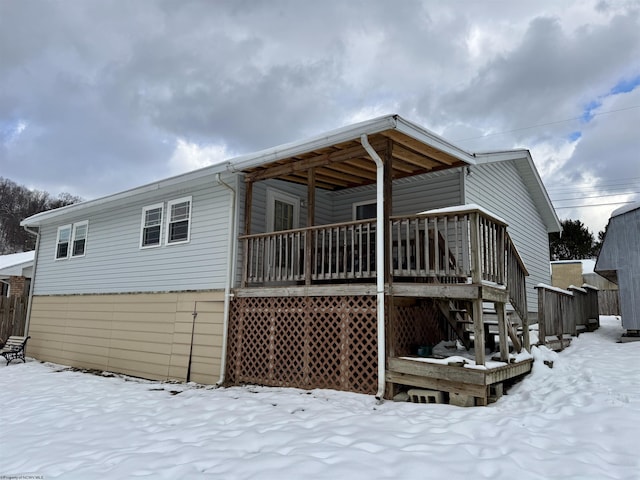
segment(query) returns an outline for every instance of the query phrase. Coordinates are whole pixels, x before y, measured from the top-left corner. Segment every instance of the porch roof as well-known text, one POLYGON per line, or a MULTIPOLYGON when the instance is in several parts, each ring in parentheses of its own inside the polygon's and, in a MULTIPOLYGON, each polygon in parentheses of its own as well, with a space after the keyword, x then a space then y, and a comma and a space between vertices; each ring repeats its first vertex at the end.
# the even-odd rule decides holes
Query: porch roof
POLYGON ((382 155, 387 148, 392 160, 392 177, 396 179, 475 163, 474 156, 433 133, 397 115, 388 115, 331 131, 317 137, 267 150, 244 158, 233 159, 230 163, 232 170, 243 172, 247 181, 255 181, 274 178, 307 185, 307 170, 315 167, 315 181, 317 187, 329 190, 337 190, 375 183, 376 179, 376 166, 360 142, 361 135, 367 135, 372 147, 382 155))

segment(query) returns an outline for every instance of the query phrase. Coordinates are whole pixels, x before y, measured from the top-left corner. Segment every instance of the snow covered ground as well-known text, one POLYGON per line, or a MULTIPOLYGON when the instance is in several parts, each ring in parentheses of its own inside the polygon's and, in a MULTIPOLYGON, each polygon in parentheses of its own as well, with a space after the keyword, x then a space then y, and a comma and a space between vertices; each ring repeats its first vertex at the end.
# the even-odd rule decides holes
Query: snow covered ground
POLYGON ((0 410, 0 479, 15 475, 37 475, 43 478, 112 479, 135 478, 185 479, 207 477, 225 479, 463 479, 634 479, 640 477, 640 343, 616 344, 622 331, 619 319, 603 316, 600 330, 579 336, 561 355, 534 348, 534 357, 554 360, 553 370, 537 360, 532 374, 489 407, 462 408, 445 405, 421 405, 387 402, 378 406, 373 397, 325 390, 310 391, 255 387, 220 389, 203 388, 193 385, 159 383, 69 371, 59 366, 32 361, 0 367, 2 406, 0 410))

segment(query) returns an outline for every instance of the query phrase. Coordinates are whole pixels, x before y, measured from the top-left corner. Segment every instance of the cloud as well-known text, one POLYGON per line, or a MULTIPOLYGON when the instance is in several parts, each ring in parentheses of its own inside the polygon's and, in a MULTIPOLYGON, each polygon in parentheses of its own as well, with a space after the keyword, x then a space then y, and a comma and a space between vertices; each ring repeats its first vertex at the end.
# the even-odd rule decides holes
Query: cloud
POLYGON ((218 145, 202 146, 179 138, 176 143, 174 151, 169 161, 171 172, 175 175, 223 162, 232 156, 227 149, 225 145, 218 145))
POLYGON ((628 118, 638 111, 609 114, 606 127, 604 111, 634 103, 640 76, 639 1, 604 2, 576 0, 524 2, 439 2, 414 0, 392 3, 377 0, 301 2, 291 0, 257 1, 149 1, 69 0, 63 3, 25 0, 0 4, 0 175, 56 194, 64 190, 88 198, 143 184, 228 155, 243 154, 386 113, 398 113, 456 141, 471 151, 523 147, 531 149, 546 182, 555 187, 559 182, 583 182, 587 177, 603 189, 608 178, 633 175, 633 136, 628 118), (619 171, 600 167, 603 151, 614 147, 619 171))

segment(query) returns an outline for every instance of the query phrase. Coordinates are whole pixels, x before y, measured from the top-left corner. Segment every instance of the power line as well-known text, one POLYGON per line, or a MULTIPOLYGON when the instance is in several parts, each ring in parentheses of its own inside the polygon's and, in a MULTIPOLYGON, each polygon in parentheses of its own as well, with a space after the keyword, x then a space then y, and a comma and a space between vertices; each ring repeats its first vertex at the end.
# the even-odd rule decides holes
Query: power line
POLYGON ((547 189, 550 190, 578 189, 580 189, 616 187, 628 185, 635 185, 639 180, 640 182, 640 177, 631 177, 633 178, 617 179, 613 179, 596 185, 580 187, 582 186, 552 186, 547 189))
POLYGON ((547 188, 548 191, 563 190, 561 191, 574 190, 591 190, 595 189, 602 190, 614 190, 620 188, 633 187, 637 187, 640 181, 640 177, 635 178, 628 178, 621 182, 614 181, 612 182, 602 182, 597 185, 573 186, 556 186, 547 188))
POLYGON ((609 194, 602 195, 588 196, 565 198, 552 199, 552 202, 562 201, 577 200, 590 199, 599 198, 612 197, 624 195, 629 195, 636 194, 640 193, 640 191, 632 191, 634 192, 629 192, 609 194))
POLYGON ((581 189, 572 189, 552 191, 547 190, 551 196, 568 195, 581 195, 604 194, 619 194, 621 195, 630 192, 635 191, 640 185, 636 184, 623 187, 611 188, 613 187, 592 187, 581 189))
POLYGON ((599 204, 581 205, 577 205, 558 207, 554 207, 556 210, 574 208, 582 208, 595 207, 606 206, 619 205, 637 203, 634 201, 627 201, 625 202, 616 202, 599 204))
MULTIPOLYGON (((480 139, 510 133, 526 130, 539 127, 559 124, 577 120, 584 120, 584 114, 583 116, 575 117, 539 124, 532 125, 518 128, 506 131, 491 133, 479 136, 453 140, 456 142, 462 142, 470 140, 480 139)), ((639 108, 640 108, 640 105, 635 105, 633 106, 591 114, 591 118, 598 116, 639 108)))

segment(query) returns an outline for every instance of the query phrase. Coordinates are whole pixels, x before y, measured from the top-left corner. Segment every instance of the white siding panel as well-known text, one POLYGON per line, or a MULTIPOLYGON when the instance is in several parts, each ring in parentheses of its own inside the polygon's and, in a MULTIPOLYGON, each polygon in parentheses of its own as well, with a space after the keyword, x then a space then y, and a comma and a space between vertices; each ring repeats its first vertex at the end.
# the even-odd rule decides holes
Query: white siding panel
MULTIPOLYGON (((251 234, 264 233, 266 229, 267 188, 270 188, 299 198, 301 202, 300 207, 299 227, 306 227, 307 215, 307 190, 306 186, 278 180, 268 180, 254 183, 253 188, 252 217, 251 234)), ((316 188, 316 202, 315 221, 316 225, 332 223, 332 200, 330 192, 316 188)), ((242 214, 241 224, 244 225, 244 194, 245 190, 243 186, 242 193, 242 214)))
POLYGON ((65 223, 89 220, 89 226, 85 257, 54 261, 57 225, 43 226, 34 290, 37 295, 92 293, 109 293, 175 291, 225 288, 228 237, 229 190, 212 182, 207 184, 168 193, 159 191, 157 195, 116 209, 107 209, 88 215, 66 220, 65 223), (182 197, 192 195, 191 239, 190 243, 143 249, 139 249, 142 207, 182 197))
POLYGON ((533 287, 539 283, 551 284, 550 262, 548 234, 542 218, 537 209, 525 184, 513 162, 498 162, 487 164, 482 164, 472 167, 470 176, 466 176, 466 203, 475 203, 487 209, 507 221, 509 233, 523 259, 530 275, 527 279, 527 298, 529 311, 537 313, 537 293, 533 287))

